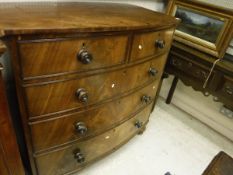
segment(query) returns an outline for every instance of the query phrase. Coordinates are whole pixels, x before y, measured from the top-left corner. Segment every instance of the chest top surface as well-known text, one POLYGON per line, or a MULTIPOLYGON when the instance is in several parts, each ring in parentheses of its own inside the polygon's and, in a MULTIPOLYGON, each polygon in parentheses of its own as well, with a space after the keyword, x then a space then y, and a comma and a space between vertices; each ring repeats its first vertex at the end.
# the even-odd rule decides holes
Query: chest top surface
POLYGON ((71 2, 67 3, 57 2, 44 2, 30 3, 0 3, 0 36, 24 34, 44 34, 49 33, 86 32, 118 31, 125 30, 134 30, 154 28, 162 29, 172 27, 178 22, 172 17, 139 7, 131 5, 108 3, 101 3, 71 2))

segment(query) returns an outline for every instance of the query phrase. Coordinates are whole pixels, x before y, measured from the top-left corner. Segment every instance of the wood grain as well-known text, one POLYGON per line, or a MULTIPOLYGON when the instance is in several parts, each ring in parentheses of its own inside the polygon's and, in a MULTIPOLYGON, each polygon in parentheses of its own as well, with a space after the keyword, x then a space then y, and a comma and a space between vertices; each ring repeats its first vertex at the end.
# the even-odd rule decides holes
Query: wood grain
POLYGON ((6 3, 0 5, 0 38, 7 44, 12 64, 22 121, 33 175, 51 175, 70 174, 83 168, 93 162, 112 152, 125 143, 137 133, 144 131, 154 100, 158 84, 162 76, 174 28, 178 22, 172 17, 141 8, 129 5, 101 3, 41 2, 39 3, 6 3), (76 56, 84 42, 87 50, 93 54, 93 62, 87 65, 82 65, 77 62, 76 56), (84 121, 88 128, 86 135, 80 136, 74 132, 74 122, 84 121), (86 162, 81 165, 77 163, 73 153, 79 147, 86 157, 86 162), (88 101, 83 103, 77 98, 76 91, 82 87, 88 94, 88 101), (157 37, 166 41, 166 47, 159 52, 154 48, 157 37), (141 41, 145 42, 143 46, 145 50, 141 53, 136 50, 141 41), (150 101, 143 105, 140 98, 148 93, 151 98, 145 96, 144 101, 150 101), (140 122, 136 123, 139 129, 134 126, 137 120, 143 121, 143 126, 140 122))
POLYGON ((123 36, 105 36, 86 38, 66 38, 46 40, 38 40, 26 41, 20 42, 19 46, 20 54, 21 52, 22 76, 23 78, 47 75, 62 73, 71 73, 85 71, 89 71, 95 69, 108 67, 125 63, 126 57, 126 48, 128 40, 127 34, 123 36), (78 53, 84 48, 93 56, 93 60, 88 64, 84 64, 77 59, 78 53))
POLYGON ((35 86, 25 88, 26 100, 30 117, 33 118, 44 117, 52 114, 58 112, 63 112, 77 108, 85 108, 92 104, 96 104, 101 102, 104 100, 117 96, 130 90, 143 85, 161 76, 165 61, 166 54, 162 56, 151 61, 140 64, 127 69, 124 69, 108 73, 101 74, 94 76, 87 77, 75 80, 70 80, 65 82, 53 83, 35 86), (80 102, 76 96, 75 93, 80 87, 86 90, 88 94, 88 102, 86 103, 80 102), (155 68, 159 72, 155 77, 151 76, 148 72, 151 67, 155 68))
POLYGON ((91 109, 81 112, 73 113, 69 115, 62 116, 56 119, 34 122, 30 123, 31 127, 32 136, 34 147, 34 151, 37 152, 44 149, 54 147, 61 146, 62 144, 69 143, 85 138, 93 137, 98 134, 108 129, 112 128, 128 119, 133 116, 136 112, 142 108, 144 108, 147 104, 141 101, 142 96, 146 95, 151 97, 151 102, 153 102, 153 97, 155 96, 158 85, 158 81, 155 82, 137 92, 126 96, 122 98, 106 104, 102 105, 99 107, 91 109), (75 129, 74 124, 77 122, 84 122, 88 130, 85 134, 81 135, 75 129))
POLYGON ((216 155, 209 165, 203 173, 202 175, 231 175, 233 171, 233 158, 226 154, 225 152, 221 151, 216 155))
POLYGON ((39 175, 61 175, 67 173, 76 169, 80 169, 87 164, 104 155, 112 151, 117 147, 122 144, 134 135, 140 131, 140 129, 136 128, 134 124, 137 121, 143 122, 143 125, 147 123, 151 109, 151 105, 141 112, 139 113, 133 118, 116 128, 100 135, 92 139, 74 144, 57 151, 35 157, 38 164, 39 171, 39 175), (86 159, 84 163, 80 165, 74 157, 74 152, 78 147, 84 155, 86 159))
POLYGON ((170 48, 172 40, 174 29, 168 29, 170 30, 154 32, 140 33, 134 35, 133 43, 132 46, 131 57, 130 61, 135 61, 156 55, 167 52, 170 48), (163 48, 158 48, 156 45, 156 41, 164 41, 165 43, 165 47, 163 48))
MULTIPOLYGON (((0 121, 0 170, 0 174, 3 175, 23 175, 25 174, 21 158, 19 151, 19 148, 17 142, 15 133, 11 119, 11 117, 9 111, 8 104, 5 92, 5 89, 1 73, 1 69, 0 70, 0 121)), ((2 66, 0 63, 0 69, 2 66)))
POLYGON ((136 30, 146 28, 164 29, 176 25, 177 22, 171 17, 139 7, 123 4, 106 3, 66 2, 65 3, 59 2, 44 2, 32 3, 29 2, 25 3, 2 3, 0 7, 0 35, 25 34, 66 33, 89 32, 111 31, 136 30))

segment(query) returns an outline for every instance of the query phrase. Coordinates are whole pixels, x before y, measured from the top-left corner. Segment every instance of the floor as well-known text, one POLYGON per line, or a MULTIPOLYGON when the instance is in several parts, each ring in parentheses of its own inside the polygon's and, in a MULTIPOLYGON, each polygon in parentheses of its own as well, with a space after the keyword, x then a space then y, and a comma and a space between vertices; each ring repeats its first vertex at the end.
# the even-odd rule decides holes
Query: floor
POLYGON ((169 171, 172 175, 200 175, 204 170, 215 155, 222 150, 233 156, 233 143, 221 135, 206 126, 186 113, 172 105, 166 105, 161 97, 160 98, 154 111, 151 115, 150 121, 144 134, 136 136, 127 144, 122 147, 114 153, 88 167, 77 174, 80 175, 153 175, 163 175, 169 171))

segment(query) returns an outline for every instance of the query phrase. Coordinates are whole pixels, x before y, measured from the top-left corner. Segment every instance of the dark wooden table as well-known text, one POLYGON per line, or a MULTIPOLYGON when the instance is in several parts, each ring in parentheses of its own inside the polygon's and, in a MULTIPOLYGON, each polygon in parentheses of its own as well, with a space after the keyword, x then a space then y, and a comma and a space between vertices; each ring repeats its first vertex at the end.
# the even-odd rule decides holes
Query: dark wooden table
POLYGON ((207 168, 202 175, 233 175, 233 158, 226 154, 227 153, 221 152, 211 161, 211 162, 207 168))
POLYGON ((203 87, 206 81, 215 60, 217 59, 209 55, 196 50, 183 44, 173 41, 173 43, 169 55, 165 71, 167 74, 175 76, 167 98, 166 103, 170 104, 177 85, 178 81, 182 81, 185 85, 190 86, 195 90, 202 92, 206 96, 212 95, 216 98, 213 99, 218 102, 222 102, 228 109, 233 110, 233 64, 231 55, 225 55, 223 59, 217 63, 210 77, 207 82, 207 86, 203 87))

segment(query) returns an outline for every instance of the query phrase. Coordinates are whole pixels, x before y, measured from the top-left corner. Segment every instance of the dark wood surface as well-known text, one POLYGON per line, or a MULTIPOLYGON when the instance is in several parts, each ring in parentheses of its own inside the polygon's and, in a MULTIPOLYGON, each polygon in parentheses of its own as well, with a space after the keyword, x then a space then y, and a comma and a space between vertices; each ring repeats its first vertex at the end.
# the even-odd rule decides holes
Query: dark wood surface
POLYGON ((15 133, 11 119, 11 117, 9 111, 8 104, 6 96, 4 84, 1 72, 2 66, 0 63, 0 115, 0 174, 3 175, 23 175, 25 174, 19 151, 19 148, 16 139, 15 133))
POLYGON ((229 155, 224 152, 220 152, 215 157, 210 163, 209 165, 203 173, 202 175, 232 175, 233 173, 233 158, 229 156, 229 155))
POLYGON ((194 90, 203 92, 202 93, 207 96, 211 94, 211 95, 215 96, 217 100, 223 103, 229 109, 233 110, 233 63, 223 59, 217 63, 210 77, 206 87, 203 87, 206 80, 209 74, 211 68, 213 64, 216 59, 213 57, 191 48, 177 42, 173 42, 173 45, 170 52, 168 61, 166 67, 166 72, 172 75, 174 75, 186 85, 191 86, 194 90))
POLYGON ((0 35, 23 34, 35 33, 39 34, 50 33, 64 33, 80 32, 115 31, 145 29, 153 28, 158 30, 164 28, 174 27, 176 23, 173 18, 162 14, 147 10, 143 8, 130 5, 109 3, 94 3, 78 2, 80 3, 72 2, 54 2, 32 3, 26 2, 28 3, 1 3, 0 8, 0 35))
POLYGON ((7 44, 10 53, 17 90, 19 104, 33 175, 56 175, 69 174, 80 169, 115 150, 125 143, 137 133, 143 133, 155 100, 159 83, 161 79, 177 21, 172 17, 156 13, 142 8, 129 5, 123 5, 99 3, 22 3, 18 4, 4 4, 0 13, 5 17, 0 19, 0 28, 3 32, 2 40, 7 44), (91 61, 86 64, 81 64, 78 55, 84 44, 86 51, 93 56, 91 61), (79 147, 87 158, 84 163, 79 164, 75 158, 73 152, 79 147), (81 123, 88 129, 83 135, 78 134, 74 124, 81 123), (86 90, 80 94, 80 89, 86 90), (84 97, 84 102, 79 101, 84 97), (17 22, 20 17, 21 23, 17 22))

